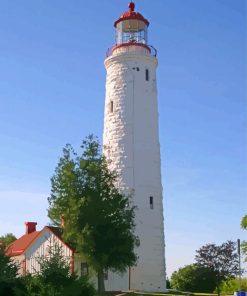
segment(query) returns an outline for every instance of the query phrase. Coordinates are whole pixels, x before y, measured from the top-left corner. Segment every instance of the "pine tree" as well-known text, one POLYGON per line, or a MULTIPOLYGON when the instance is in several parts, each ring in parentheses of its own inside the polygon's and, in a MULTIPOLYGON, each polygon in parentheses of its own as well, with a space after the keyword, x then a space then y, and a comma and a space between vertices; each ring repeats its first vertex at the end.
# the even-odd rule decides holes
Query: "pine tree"
POLYGON ((56 225, 60 224, 61 215, 65 220, 64 229, 64 239, 76 248, 75 249, 86 257, 89 264, 98 274, 98 291, 104 291, 104 270, 108 269, 119 272, 123 272, 129 267, 136 263, 136 257, 134 249, 137 239, 134 233, 134 214, 135 209, 131 204, 129 196, 125 196, 116 188, 117 176, 115 172, 109 170, 107 161, 101 152, 101 148, 97 139, 91 135, 84 140, 81 146, 82 150, 81 154, 77 155, 70 144, 66 146, 56 168, 55 173, 51 180, 51 194, 48 199, 49 203, 48 215, 56 225))

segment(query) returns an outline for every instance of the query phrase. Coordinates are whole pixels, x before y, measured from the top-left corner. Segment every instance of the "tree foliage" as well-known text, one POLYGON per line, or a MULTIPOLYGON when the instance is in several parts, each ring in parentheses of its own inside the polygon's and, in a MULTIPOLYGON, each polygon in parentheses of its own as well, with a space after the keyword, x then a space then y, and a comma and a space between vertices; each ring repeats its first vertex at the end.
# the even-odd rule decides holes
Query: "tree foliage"
POLYGON ((75 274, 71 274, 69 264, 64 257, 61 248, 56 245, 51 248, 50 256, 46 257, 41 257, 39 261, 40 265, 40 272, 35 275, 30 274, 24 277, 17 277, 18 273, 18 267, 11 260, 11 258, 5 255, 3 250, 0 250, 0 295, 13 296, 94 296, 95 292, 94 288, 88 281, 86 277, 77 278, 75 274))
POLYGON ((243 230, 244 228, 246 231, 247 227, 247 215, 246 215, 242 218, 241 222, 241 226, 243 230))
POLYGON ((167 289, 171 289, 171 285, 170 280, 169 278, 166 278, 166 287, 167 289))
POLYGON ((214 274, 215 274, 216 284, 218 294, 220 294, 220 284, 222 281, 230 279, 238 274, 238 255, 236 251, 236 242, 228 241, 218 246, 214 244, 208 244, 202 247, 195 252, 197 253, 195 259, 198 265, 204 267, 211 269, 214 274))
POLYGON ((50 246, 50 252, 49 256, 43 256, 39 258, 40 270, 37 275, 33 276, 29 275, 24 279, 27 291, 27 295, 32 296, 93 296, 95 293, 93 286, 89 283, 87 278, 83 277, 78 279, 75 274, 71 274, 70 270, 70 266, 63 254, 61 247, 55 244, 54 246, 50 246))
MULTIPOLYGON (((241 246, 242 253, 244 256, 244 262, 247 262, 247 241, 242 241, 241 246)), ((247 215, 246 215, 242 218, 241 223, 241 228, 247 230, 247 215)))
POLYGON ((0 241, 3 243, 3 247, 6 248, 8 246, 17 239, 14 234, 10 233, 8 233, 2 236, 0 236, 0 241))
POLYGON ((11 281, 15 279, 18 273, 18 266, 14 263, 11 260, 11 258, 5 255, 4 250, 1 250, 0 248, 0 281, 11 281))
POLYGON ((242 241, 241 245, 241 249, 242 253, 244 256, 244 262, 247 262, 247 241, 242 241))
POLYGON ((48 215, 55 224, 60 224, 60 219, 63 216, 65 222, 64 227, 64 239, 76 248, 75 249, 86 257, 88 263, 98 273, 99 283, 99 289, 104 290, 103 270, 108 269, 121 272, 125 271, 127 267, 133 265, 136 261, 136 256, 134 252, 134 247, 136 243, 136 238, 134 234, 134 208, 130 203, 130 198, 120 193, 116 186, 117 178, 117 174, 108 169, 108 164, 101 152, 101 148, 97 139, 91 135, 82 142, 82 150, 80 154, 75 153, 71 145, 67 145, 63 150, 63 155, 60 159, 55 171, 55 173, 51 180, 51 194, 48 199, 49 203, 48 215))
POLYGON ((3 249, 0 249, 0 295, 6 295, 10 296, 15 295, 26 295, 25 292, 25 288, 21 280, 17 278, 18 270, 19 269, 17 265, 16 264, 12 262, 10 257, 6 256, 3 249))
MULTIPOLYGON (((220 289, 223 294, 232 294, 237 291, 239 290, 239 279, 238 279, 234 278, 236 279, 232 279, 225 281, 223 281, 220 286, 220 289)), ((247 291, 247 278, 243 278, 241 281, 241 290, 243 291, 247 291)))
POLYGON ((179 269, 179 270, 174 272, 171 277, 171 287, 174 289, 183 290, 181 291, 199 292, 203 292, 208 293, 213 292, 216 286, 216 282, 214 274, 209 268, 202 267, 195 264, 191 264, 179 269))
POLYGON ((73 280, 74 276, 70 271, 70 266, 63 254, 62 251, 61 247, 57 244, 53 245, 50 245, 50 247, 49 256, 44 256, 40 257, 38 261, 40 266, 40 270, 39 275, 42 280, 45 284, 50 284, 57 290, 61 287, 73 280))

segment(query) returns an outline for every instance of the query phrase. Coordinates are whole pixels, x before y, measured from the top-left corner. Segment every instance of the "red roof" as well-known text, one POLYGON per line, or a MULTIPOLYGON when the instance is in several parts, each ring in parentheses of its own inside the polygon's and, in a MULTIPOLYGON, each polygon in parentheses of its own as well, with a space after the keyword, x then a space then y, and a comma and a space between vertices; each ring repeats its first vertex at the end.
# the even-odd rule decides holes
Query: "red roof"
POLYGON ((142 21, 148 26, 149 26, 149 21, 142 16, 143 15, 139 13, 134 11, 135 9, 135 4, 132 2, 130 2, 128 6, 129 7, 129 11, 124 12, 118 19, 119 20, 115 21, 114 25, 116 28, 116 25, 120 22, 125 20, 134 19, 142 21))
POLYGON ((6 255, 11 256, 18 256, 20 255, 27 250, 27 249, 41 233, 42 232, 46 229, 47 229, 53 233, 61 242, 74 252, 75 250, 65 243, 62 239, 62 229, 58 227, 49 226, 45 226, 41 231, 35 231, 29 234, 26 234, 21 237, 13 242, 13 243, 9 245, 6 251, 6 255))
POLYGON ((26 234, 21 237, 13 242, 13 243, 9 245, 6 251, 6 255, 11 256, 17 256, 22 254, 31 244, 38 236, 41 232, 42 231, 35 231, 29 234, 26 234))

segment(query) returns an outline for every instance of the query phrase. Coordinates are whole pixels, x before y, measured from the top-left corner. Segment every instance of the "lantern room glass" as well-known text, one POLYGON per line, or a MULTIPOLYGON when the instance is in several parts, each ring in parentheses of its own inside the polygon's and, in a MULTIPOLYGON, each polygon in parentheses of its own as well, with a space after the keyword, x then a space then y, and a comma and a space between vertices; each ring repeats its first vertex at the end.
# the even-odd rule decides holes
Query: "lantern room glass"
POLYGON ((148 44, 147 31, 147 26, 143 21, 132 19, 128 20, 127 20, 119 22, 116 27, 116 44, 119 45, 127 43, 135 43, 148 44))

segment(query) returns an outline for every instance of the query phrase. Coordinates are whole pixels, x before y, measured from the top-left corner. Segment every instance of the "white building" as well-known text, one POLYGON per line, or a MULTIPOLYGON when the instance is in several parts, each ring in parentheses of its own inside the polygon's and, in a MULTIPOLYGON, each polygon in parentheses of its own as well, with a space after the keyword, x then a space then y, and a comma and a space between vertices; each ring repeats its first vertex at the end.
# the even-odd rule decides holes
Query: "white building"
MULTIPOLYGON (((66 260, 70 267, 70 271, 73 272, 79 276, 88 275, 91 281, 97 289, 97 275, 93 269, 88 264, 84 258, 80 255, 70 246, 64 242, 62 237, 63 229, 59 227, 50 226, 46 226, 39 230, 36 229, 37 222, 25 222, 26 228, 25 234, 8 246, 6 250, 6 255, 10 256, 15 263, 19 266, 19 276, 24 276, 28 274, 38 274, 40 271, 40 258, 49 258, 57 245, 60 249, 61 253, 66 260)), ((122 274, 118 274, 108 271, 104 271, 105 289, 108 291, 119 291, 128 289, 129 283, 128 273, 122 274)))
POLYGON ((132 194, 133 204, 137 206, 136 217, 136 232, 141 244, 135 249, 139 258, 137 265, 131 268, 127 277, 126 288, 145 291, 166 291, 164 248, 164 234, 160 153, 158 119, 156 70, 158 62, 155 49, 148 45, 147 37, 149 22, 139 13, 135 11, 135 5, 131 1, 128 11, 121 15, 114 25, 116 29, 116 45, 108 51, 108 55, 105 61, 105 65, 107 73, 103 141, 105 155, 110 161, 110 167, 118 172, 119 176, 118 185, 123 192, 132 194))
MULTIPOLYGON (((46 257, 50 256, 51 250, 54 246, 60 246, 62 254, 67 261, 70 266, 71 272, 74 272, 75 266, 75 250, 66 244, 62 239, 62 232, 61 228, 50 226, 45 226, 42 230, 38 231, 36 229, 37 222, 26 222, 26 233, 7 247, 6 254, 11 257, 14 262, 17 263, 20 268, 19 271, 19 275, 23 276, 27 274, 37 274, 40 270, 40 266, 39 262, 42 257, 46 257)), ((78 269, 78 273, 80 272, 78 269)))

